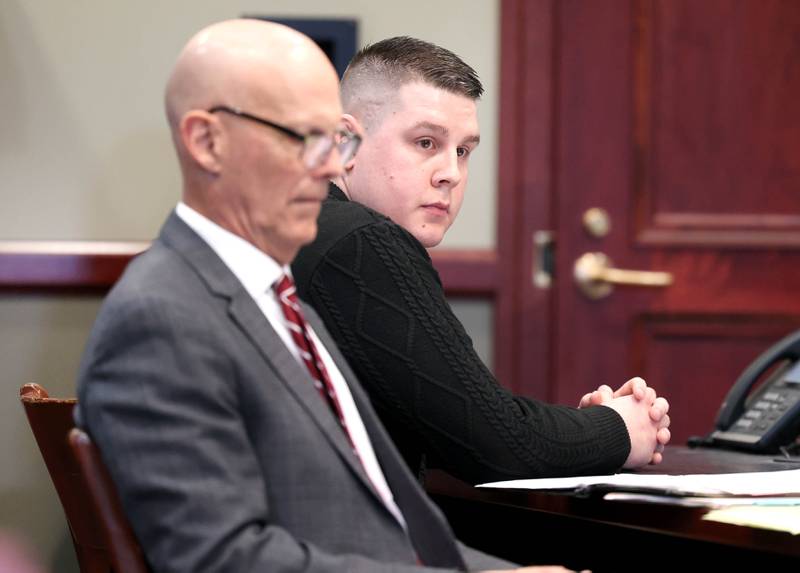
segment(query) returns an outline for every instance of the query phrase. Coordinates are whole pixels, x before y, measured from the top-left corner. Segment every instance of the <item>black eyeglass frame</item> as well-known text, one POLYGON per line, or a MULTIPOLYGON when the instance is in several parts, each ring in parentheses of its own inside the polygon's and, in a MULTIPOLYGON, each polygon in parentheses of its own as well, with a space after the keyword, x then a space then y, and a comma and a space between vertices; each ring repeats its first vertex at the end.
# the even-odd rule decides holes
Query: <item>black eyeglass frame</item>
MULTIPOLYGON (((277 130, 286 135, 302 143, 304 157, 311 148, 310 141, 314 138, 320 138, 327 139, 331 137, 321 132, 313 132, 306 135, 301 134, 287 127, 255 115, 245 112, 240 109, 224 105, 217 105, 207 110, 208 113, 225 112, 277 130)), ((343 162, 354 156, 357 151, 362 139, 359 135, 348 130, 340 130, 336 132, 341 136, 345 137, 349 146, 342 158, 343 162)), ((329 139, 332 145, 320 158, 324 158, 334 146, 339 146, 342 152, 341 143, 333 139, 329 139)), ((308 163, 307 159, 306 167, 313 168, 317 168, 315 162, 308 163)))
POLYGON ((222 105, 218 105, 207 110, 208 113, 225 112, 260 124, 275 129, 296 140, 305 143, 307 136, 299 133, 287 127, 244 111, 240 109, 222 105))

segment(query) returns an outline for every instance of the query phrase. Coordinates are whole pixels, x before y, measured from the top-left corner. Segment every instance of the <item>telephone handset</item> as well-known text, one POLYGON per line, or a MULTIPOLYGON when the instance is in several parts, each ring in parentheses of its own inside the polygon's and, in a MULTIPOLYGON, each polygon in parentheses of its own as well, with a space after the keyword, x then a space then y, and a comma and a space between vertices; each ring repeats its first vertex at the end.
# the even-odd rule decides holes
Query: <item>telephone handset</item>
POLYGON ((715 423, 715 428, 708 437, 709 444, 761 452, 776 452, 781 447, 792 443, 800 432, 800 331, 796 331, 769 348, 744 370, 723 401, 715 423), (750 397, 749 392, 767 370, 777 363, 781 363, 750 397))

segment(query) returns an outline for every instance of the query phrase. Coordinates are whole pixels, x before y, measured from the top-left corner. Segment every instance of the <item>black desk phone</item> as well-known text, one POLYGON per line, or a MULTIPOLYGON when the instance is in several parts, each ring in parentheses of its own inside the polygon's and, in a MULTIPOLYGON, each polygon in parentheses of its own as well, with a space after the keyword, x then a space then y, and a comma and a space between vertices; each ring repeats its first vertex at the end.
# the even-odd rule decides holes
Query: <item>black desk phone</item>
POLYGON ((800 331, 796 331, 769 348, 744 370, 723 401, 715 423, 715 428, 706 438, 703 445, 728 447, 766 453, 773 453, 794 442, 800 432, 800 331), (772 366, 776 366, 758 389, 749 397, 750 390, 772 366))

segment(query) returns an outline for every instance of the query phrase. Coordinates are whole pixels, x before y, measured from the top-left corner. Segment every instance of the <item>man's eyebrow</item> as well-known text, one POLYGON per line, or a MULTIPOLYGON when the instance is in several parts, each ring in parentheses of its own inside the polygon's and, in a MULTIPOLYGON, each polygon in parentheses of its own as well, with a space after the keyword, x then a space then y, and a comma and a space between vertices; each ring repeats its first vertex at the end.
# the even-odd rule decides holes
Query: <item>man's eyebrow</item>
POLYGON ((420 121, 413 126, 412 129, 425 129, 437 132, 446 138, 449 134, 449 130, 444 126, 427 121, 420 121))
MULTIPOLYGON (((439 133, 442 137, 449 137, 449 129, 441 125, 426 121, 420 121, 412 127, 412 130, 425 129, 439 133)), ((477 134, 465 139, 462 143, 473 143, 477 146, 480 142, 480 135, 477 134)))

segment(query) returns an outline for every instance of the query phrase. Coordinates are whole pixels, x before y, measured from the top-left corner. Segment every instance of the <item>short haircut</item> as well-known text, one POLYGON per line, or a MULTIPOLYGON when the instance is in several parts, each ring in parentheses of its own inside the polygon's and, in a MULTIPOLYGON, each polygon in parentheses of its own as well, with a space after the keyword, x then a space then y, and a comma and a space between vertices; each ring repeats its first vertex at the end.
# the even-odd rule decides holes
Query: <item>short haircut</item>
POLYGON ((449 50, 428 42, 406 36, 397 36, 365 46, 351 60, 342 78, 341 91, 344 112, 351 113, 359 111, 370 118, 376 115, 375 108, 385 101, 386 91, 396 92, 403 85, 414 82, 421 82, 446 91, 475 100, 479 99, 483 93, 483 87, 474 69, 449 50))

